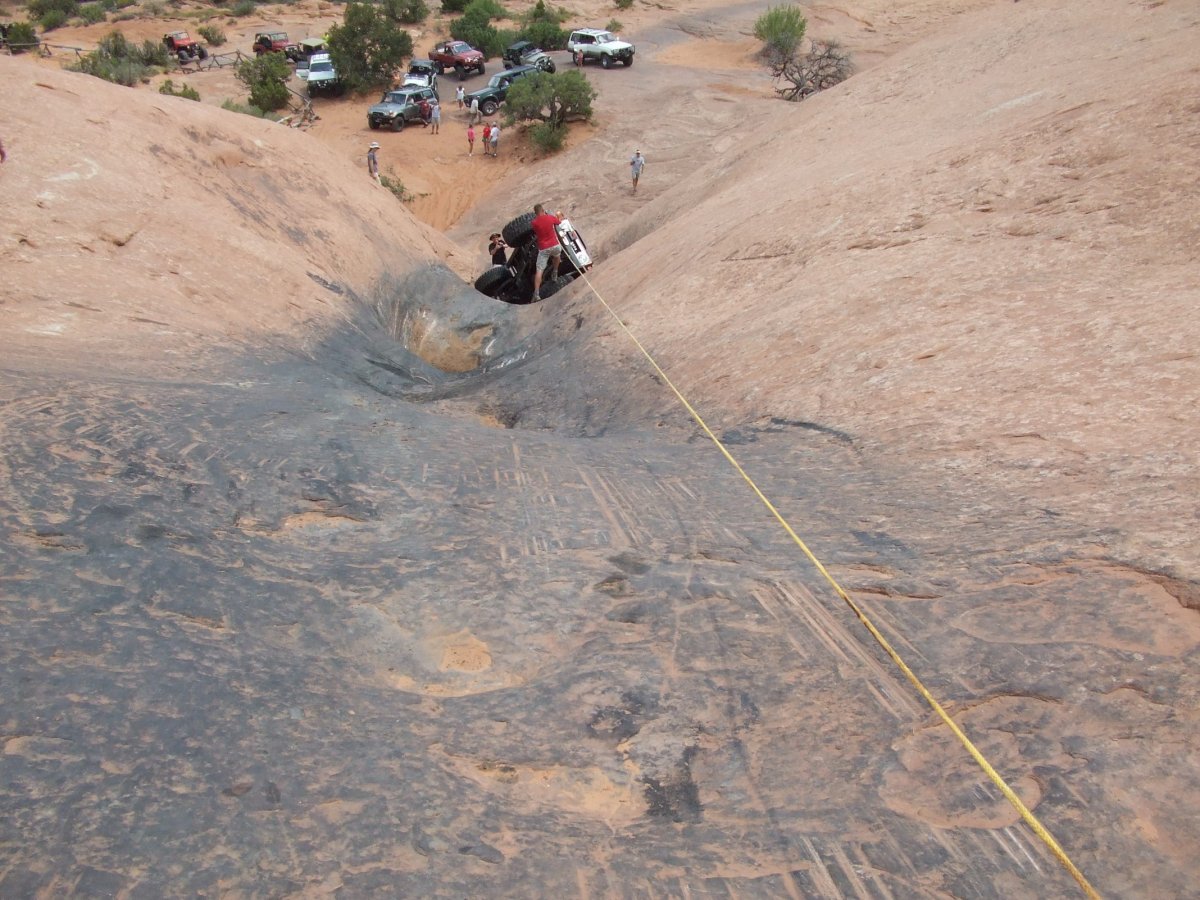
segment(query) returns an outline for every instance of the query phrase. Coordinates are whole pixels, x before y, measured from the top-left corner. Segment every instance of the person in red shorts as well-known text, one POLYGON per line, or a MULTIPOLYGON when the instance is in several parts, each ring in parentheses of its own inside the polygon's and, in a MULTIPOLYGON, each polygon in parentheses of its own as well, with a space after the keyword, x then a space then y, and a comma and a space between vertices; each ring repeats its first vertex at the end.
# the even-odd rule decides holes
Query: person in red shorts
POLYGON ((561 210, 555 216, 545 212, 541 203, 534 206, 534 218, 530 224, 537 241, 538 249, 532 302, 539 302, 544 270, 549 264, 550 270, 549 278, 552 283, 556 277, 561 257, 562 248, 555 228, 561 221, 561 210))

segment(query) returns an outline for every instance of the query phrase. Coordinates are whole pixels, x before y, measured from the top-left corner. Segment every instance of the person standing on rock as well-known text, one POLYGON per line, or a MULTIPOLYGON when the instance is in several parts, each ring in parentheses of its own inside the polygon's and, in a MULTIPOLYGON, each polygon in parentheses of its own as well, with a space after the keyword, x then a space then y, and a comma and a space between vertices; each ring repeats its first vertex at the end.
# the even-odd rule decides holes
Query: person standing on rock
POLYGON ((548 264, 550 269, 549 279, 551 283, 556 279, 561 258, 562 248, 555 228, 560 224, 562 217, 561 210, 555 216, 545 212, 543 205, 539 203, 534 208, 534 218, 530 225, 537 241, 538 251, 534 281, 534 289, 531 302, 537 302, 541 299, 540 294, 544 271, 548 264))
POLYGON ((636 193, 641 172, 642 172, 645 162, 644 158, 639 150, 635 150, 635 154, 630 161, 631 169, 632 187, 633 193, 636 193))
POLYGON ((491 128, 490 124, 484 123, 482 131, 482 145, 485 155, 489 155, 489 151, 491 128))
POLYGON ((498 146, 501 130, 498 122, 493 122, 491 126, 490 139, 490 152, 493 157, 498 157, 498 146))
POLYGON ((432 133, 436 134, 440 133, 441 113, 440 104, 435 101, 432 105, 431 117, 432 129, 432 133))
POLYGON ((465 108, 465 87, 461 84, 457 86, 456 91, 457 108, 461 110, 465 108))
POLYGON ((467 128, 466 135, 468 141, 469 151, 469 157, 473 156, 473 150, 476 134, 473 125, 469 124, 467 128))
POLYGON ((369 176, 378 182, 381 182, 377 155, 381 145, 377 142, 371 142, 367 156, 367 165, 369 176))

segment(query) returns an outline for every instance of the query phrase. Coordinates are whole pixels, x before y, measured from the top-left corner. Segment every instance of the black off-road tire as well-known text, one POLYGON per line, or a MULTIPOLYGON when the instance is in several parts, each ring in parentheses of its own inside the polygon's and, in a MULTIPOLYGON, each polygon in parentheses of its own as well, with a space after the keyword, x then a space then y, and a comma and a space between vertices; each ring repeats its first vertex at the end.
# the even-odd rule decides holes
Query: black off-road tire
POLYGON ((631 55, 626 57, 623 62, 626 67, 631 67, 634 61, 634 57, 631 55))
POLYGON ((501 293, 507 282, 511 281, 512 276, 506 266, 498 265, 488 269, 477 278, 474 284, 475 289, 486 296, 495 298, 501 293))
POLYGON ((550 282, 542 285, 540 294, 543 301, 562 290, 569 285, 575 280, 576 275, 563 275, 561 274, 550 282))
POLYGON ((368 122, 370 130, 377 130, 380 128, 380 124, 377 120, 369 118, 368 122))
POLYGON ((498 108, 497 102, 489 99, 485 101, 480 107, 480 110, 483 115, 489 117, 495 114, 498 108))
POLYGON ((207 49, 202 46, 197 49, 197 55, 200 60, 206 60, 209 55, 207 49))
POLYGON ((485 74, 486 68, 485 63, 481 62, 478 67, 478 73, 481 75, 485 74))
POLYGON ((392 122, 392 130, 396 132, 402 131, 406 124, 405 116, 401 114, 395 117, 392 122))
POLYGON ((606 54, 602 54, 600 58, 600 62, 603 68, 607 69, 611 68, 612 64, 612 59, 610 55, 606 54))
POLYGON ((533 212, 522 215, 511 221, 502 229, 502 236, 510 248, 518 248, 533 237, 531 223, 535 217, 533 212))

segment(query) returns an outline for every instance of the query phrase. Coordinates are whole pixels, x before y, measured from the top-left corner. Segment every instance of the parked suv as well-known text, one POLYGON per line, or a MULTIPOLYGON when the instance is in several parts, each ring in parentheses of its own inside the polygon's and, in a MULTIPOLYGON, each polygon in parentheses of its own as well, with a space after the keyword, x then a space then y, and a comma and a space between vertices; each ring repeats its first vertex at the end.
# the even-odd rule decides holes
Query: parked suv
POLYGON ((448 40, 437 44, 429 53, 429 57, 442 74, 447 69, 454 69, 457 73, 460 80, 465 80, 469 72, 476 71, 480 74, 485 74, 485 63, 483 53, 464 41, 448 40))
MULTIPOLYGON (((501 231, 505 241, 512 250, 506 265, 493 266, 477 278, 474 287, 481 293, 514 305, 531 303, 538 252, 537 241, 532 230, 533 213, 527 213, 508 223, 501 231)), ((555 229, 563 249, 555 280, 543 283, 540 290, 541 299, 545 299, 560 291, 592 266, 592 261, 582 238, 567 219, 563 219, 555 229)))
POLYGON ((510 86, 518 78, 542 71, 535 66, 526 65, 512 68, 496 74, 491 77, 486 87, 479 90, 465 95, 465 102, 469 109, 474 100, 478 100, 480 112, 485 116, 492 116, 506 97, 510 86))
POLYGON ((302 61, 297 64, 297 74, 307 82, 307 89, 310 96, 324 92, 335 92, 340 89, 340 83, 329 53, 316 53, 306 62, 302 61), (307 70, 301 67, 307 65, 307 70))
POLYGON ((551 56, 532 43, 523 40, 510 45, 504 52, 502 58, 504 68, 509 69, 524 65, 532 65, 552 74, 557 70, 555 64, 551 56))
POLYGON ((604 68, 610 68, 614 60, 619 60, 626 66, 632 66, 636 47, 632 44, 622 41, 613 33, 599 29, 580 29, 571 33, 568 42, 568 48, 576 65, 582 65, 588 60, 599 61, 604 68))
POLYGON ((401 131, 408 122, 421 121, 420 103, 423 99, 432 104, 437 103, 437 96, 432 88, 411 86, 386 92, 378 103, 368 109, 368 124, 371 129, 390 128, 396 131, 401 131))

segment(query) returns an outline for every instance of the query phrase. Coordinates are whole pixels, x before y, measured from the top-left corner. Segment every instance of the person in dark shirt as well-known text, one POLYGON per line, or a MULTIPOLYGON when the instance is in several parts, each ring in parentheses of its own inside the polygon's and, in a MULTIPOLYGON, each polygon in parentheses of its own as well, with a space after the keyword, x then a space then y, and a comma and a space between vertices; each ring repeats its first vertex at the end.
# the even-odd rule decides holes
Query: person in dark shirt
POLYGON ((506 251, 507 246, 500 233, 494 233, 490 235, 490 241, 488 249, 491 256, 492 265, 503 265, 507 264, 506 251))

